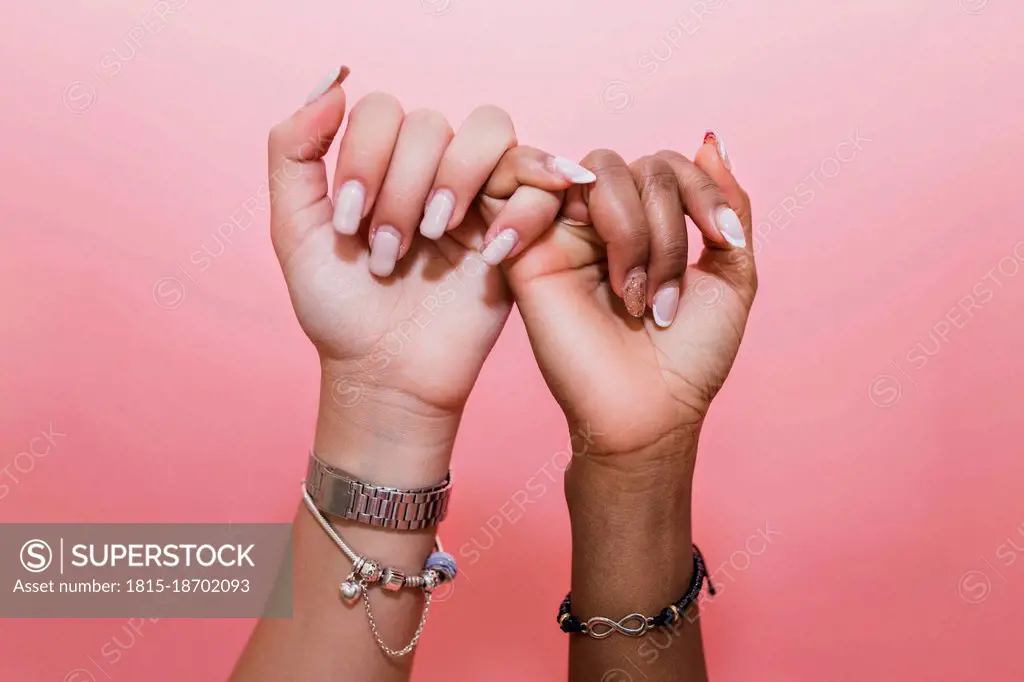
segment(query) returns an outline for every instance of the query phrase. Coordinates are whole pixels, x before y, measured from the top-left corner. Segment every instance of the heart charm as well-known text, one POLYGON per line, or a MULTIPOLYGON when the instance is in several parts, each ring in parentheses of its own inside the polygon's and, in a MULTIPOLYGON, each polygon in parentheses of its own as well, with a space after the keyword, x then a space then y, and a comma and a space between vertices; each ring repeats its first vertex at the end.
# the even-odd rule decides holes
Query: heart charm
POLYGON ((342 598, 346 601, 351 603, 357 601, 362 591, 361 585, 351 580, 347 580, 342 582, 339 587, 342 598))

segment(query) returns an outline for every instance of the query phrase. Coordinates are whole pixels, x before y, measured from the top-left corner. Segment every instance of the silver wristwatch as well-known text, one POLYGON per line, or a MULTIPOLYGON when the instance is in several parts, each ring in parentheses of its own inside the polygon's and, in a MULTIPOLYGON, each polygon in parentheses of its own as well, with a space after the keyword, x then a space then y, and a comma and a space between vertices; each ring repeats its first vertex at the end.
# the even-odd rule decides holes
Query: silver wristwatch
POLYGON ((324 514, 375 526, 400 530, 414 530, 434 526, 445 518, 451 489, 450 473, 441 483, 428 488, 408 490, 377 486, 355 479, 344 472, 325 463, 311 451, 306 481, 306 487, 317 508, 324 514))

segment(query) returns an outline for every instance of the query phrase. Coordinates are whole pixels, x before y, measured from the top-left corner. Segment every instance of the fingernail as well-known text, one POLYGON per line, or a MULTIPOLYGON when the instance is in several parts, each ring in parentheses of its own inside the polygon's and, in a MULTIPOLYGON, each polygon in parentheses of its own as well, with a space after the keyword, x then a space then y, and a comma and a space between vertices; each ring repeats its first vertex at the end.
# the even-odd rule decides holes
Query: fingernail
POLYGON ((623 300, 628 313, 632 316, 638 318, 643 317, 646 307, 646 295, 647 275, 643 268, 636 268, 627 275, 623 288, 623 300))
POLYGON ((586 184, 595 182, 598 178, 594 173, 569 159, 561 156, 556 156, 551 159, 551 164, 553 171, 571 182, 577 184, 586 184))
POLYGON ((369 269, 371 273, 379 277, 386 277, 393 273, 401 247, 401 238, 396 229, 388 224, 377 228, 372 241, 369 262, 369 269))
POLYGON ((705 134, 704 141, 705 144, 710 142, 715 145, 726 169, 732 171, 732 165, 723 138, 714 131, 709 129, 705 134))
POLYGON ((720 232, 729 244, 735 247, 742 248, 746 246, 746 241, 742 224, 736 213, 731 209, 727 207, 722 207, 715 213, 715 222, 720 232))
POLYGON ((421 234, 425 237, 435 240, 441 237, 445 232, 454 210, 454 196, 452 192, 446 189, 442 189, 435 192, 428 203, 420 228, 421 234))
POLYGON ((656 323, 659 327, 666 328, 670 326, 676 315, 678 307, 680 295, 680 290, 678 282, 672 282, 662 286, 656 293, 653 300, 652 309, 653 316, 656 323))
POLYGON ((499 233, 483 250, 481 254, 482 259, 490 266, 494 266, 500 263, 509 255, 516 245, 518 241, 518 234, 514 229, 506 228, 499 233))
POLYGON ((337 195, 332 223, 337 232, 347 235, 353 235, 358 232, 362 216, 365 199, 365 191, 361 183, 356 180, 351 180, 343 184, 337 195))
POLYGON ((311 91, 306 100, 305 105, 309 105, 317 100, 329 91, 334 85, 342 83, 349 74, 351 70, 346 66, 342 65, 323 78, 319 84, 311 91))

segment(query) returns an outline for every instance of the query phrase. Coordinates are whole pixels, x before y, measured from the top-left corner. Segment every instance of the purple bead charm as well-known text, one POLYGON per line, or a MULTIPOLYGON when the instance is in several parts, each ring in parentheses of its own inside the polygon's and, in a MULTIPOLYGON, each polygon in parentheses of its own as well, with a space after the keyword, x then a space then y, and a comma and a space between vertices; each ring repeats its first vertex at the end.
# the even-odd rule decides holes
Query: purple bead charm
POLYGON ((449 581, 454 579, 457 573, 457 563, 455 557, 448 553, 439 551, 431 553, 426 562, 425 568, 429 570, 434 570, 440 573, 445 581, 449 581))

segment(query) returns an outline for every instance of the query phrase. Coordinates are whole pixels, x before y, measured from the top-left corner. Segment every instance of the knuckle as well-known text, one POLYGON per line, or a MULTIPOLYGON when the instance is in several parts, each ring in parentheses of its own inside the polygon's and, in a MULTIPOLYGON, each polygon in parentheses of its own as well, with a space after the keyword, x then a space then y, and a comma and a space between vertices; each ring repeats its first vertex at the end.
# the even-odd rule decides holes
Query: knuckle
POLYGON ((692 189, 695 193, 704 194, 711 194, 717 197, 722 197, 721 190, 715 181, 709 176, 695 167, 695 172, 687 178, 686 185, 692 189))
POLYGON ((692 164, 692 161, 684 155, 676 151, 667 149, 661 149, 654 156, 670 162, 679 162, 692 164))
POLYGON ((357 112, 367 108, 384 111, 390 110, 401 114, 404 110, 399 100, 392 94, 378 91, 367 94, 357 103, 353 109, 352 116, 357 112))
POLYGON ((516 142, 516 135, 514 125, 511 117, 507 111, 500 107, 492 104, 485 104, 474 109, 467 120, 477 121, 488 128, 501 131, 506 147, 512 147, 516 142))
POLYGON ((621 251, 625 251, 629 253, 638 253, 646 251, 649 245, 649 237, 647 233, 646 225, 639 225, 634 229, 623 229, 616 233, 612 239, 609 245, 613 250, 621 251))
POLYGON ((676 192, 678 187, 677 178, 670 168, 657 167, 653 167, 643 173, 641 180, 642 188, 642 192, 645 196, 653 192, 659 192, 663 191, 676 192))
POLYGON ((409 125, 428 130, 443 133, 448 135, 452 135, 452 129, 444 115, 435 110, 421 108, 408 113, 405 117, 404 125, 409 125))
POLYGON ((512 120, 508 112, 496 105, 490 104, 486 104, 477 107, 471 114, 471 117, 480 118, 492 124, 503 124, 512 127, 512 120))
POLYGON ((620 174, 624 172, 631 175, 628 167, 620 155, 613 151, 608 149, 596 149, 587 154, 581 164, 589 168, 598 174, 615 172, 620 174))
POLYGON ((656 255, 674 272, 681 271, 687 262, 688 254, 688 243, 685 237, 681 239, 675 236, 668 235, 656 241, 652 244, 655 248, 656 255))

